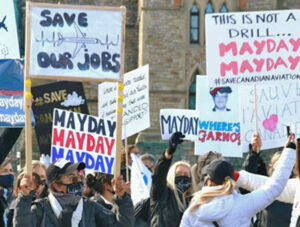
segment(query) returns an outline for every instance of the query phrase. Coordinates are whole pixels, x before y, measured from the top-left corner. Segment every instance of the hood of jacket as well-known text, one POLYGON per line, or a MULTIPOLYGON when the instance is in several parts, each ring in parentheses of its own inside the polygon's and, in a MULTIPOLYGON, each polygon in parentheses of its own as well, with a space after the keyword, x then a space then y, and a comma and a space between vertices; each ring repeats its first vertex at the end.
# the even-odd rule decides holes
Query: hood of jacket
MULTIPOLYGON (((200 206, 195 212, 195 214, 201 221, 206 222, 218 221, 219 220, 226 216, 232 209, 234 202, 234 195, 232 194, 228 194, 230 195, 220 196, 215 198, 209 202, 200 206)), ((202 191, 208 191, 216 189, 217 189, 221 186, 216 186, 214 187, 204 187, 203 186, 202 191)))

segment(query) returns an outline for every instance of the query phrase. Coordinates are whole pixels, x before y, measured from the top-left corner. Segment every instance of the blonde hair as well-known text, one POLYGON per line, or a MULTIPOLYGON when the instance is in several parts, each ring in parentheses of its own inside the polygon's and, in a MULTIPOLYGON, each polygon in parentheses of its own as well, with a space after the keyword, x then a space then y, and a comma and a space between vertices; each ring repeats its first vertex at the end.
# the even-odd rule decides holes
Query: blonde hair
POLYGON ((2 173, 4 168, 7 164, 11 163, 11 159, 7 157, 6 157, 3 162, 0 166, 0 173, 2 173))
POLYGON ((274 154, 271 159, 269 166, 269 170, 268 172, 269 176, 271 176, 275 168, 277 162, 281 156, 281 152, 278 152, 274 154))
POLYGON ((47 169, 45 165, 40 161, 38 160, 33 160, 32 162, 32 166, 33 172, 38 172, 37 168, 38 169, 40 169, 40 168, 44 169, 45 173, 46 172, 46 168, 47 169))
POLYGON ((177 161, 179 162, 175 162, 170 168, 167 175, 167 183, 168 185, 174 192, 175 197, 178 207, 181 212, 184 212, 186 209, 188 205, 186 202, 185 197, 188 195, 192 195, 194 192, 194 183, 193 176, 191 172, 191 167, 189 163, 185 161, 177 161), (192 186, 191 184, 191 186, 186 193, 183 194, 183 200, 181 201, 175 184, 176 170, 178 166, 184 166, 188 167, 190 173, 192 186))
POLYGON ((221 196, 232 194, 234 187, 234 182, 228 175, 225 179, 224 183, 222 184, 220 188, 214 190, 208 191, 200 191, 196 193, 195 194, 191 202, 192 206, 191 204, 190 212, 193 213, 197 210, 200 206, 209 202, 215 198, 221 196))

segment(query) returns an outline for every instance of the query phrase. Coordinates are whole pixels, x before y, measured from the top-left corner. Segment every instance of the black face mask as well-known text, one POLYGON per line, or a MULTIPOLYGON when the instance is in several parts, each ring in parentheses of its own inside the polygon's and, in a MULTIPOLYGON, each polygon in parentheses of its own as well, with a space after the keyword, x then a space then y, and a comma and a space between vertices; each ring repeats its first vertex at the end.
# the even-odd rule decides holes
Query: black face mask
POLYGON ((48 187, 45 180, 42 180, 42 185, 43 183, 44 187, 40 195, 40 198, 43 198, 48 196, 49 192, 48 191, 48 187))
POLYGON ((83 195, 83 183, 81 182, 76 182, 78 183, 66 184, 65 184, 67 188, 67 194, 69 194, 81 196, 83 195))
POLYGON ((176 176, 175 179, 175 184, 177 189, 182 193, 186 192, 191 186, 192 185, 191 180, 191 178, 186 176, 176 176))

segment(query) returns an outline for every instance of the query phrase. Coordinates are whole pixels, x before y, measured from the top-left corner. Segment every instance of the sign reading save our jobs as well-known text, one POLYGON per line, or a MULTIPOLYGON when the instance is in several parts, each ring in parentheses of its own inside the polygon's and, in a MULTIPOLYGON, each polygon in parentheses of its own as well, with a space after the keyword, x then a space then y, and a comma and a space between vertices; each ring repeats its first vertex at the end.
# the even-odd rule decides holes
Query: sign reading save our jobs
POLYGON ((113 174, 116 149, 116 143, 115 139, 116 135, 116 122, 84 114, 57 109, 54 109, 53 118, 52 144, 51 155, 51 162, 54 162, 56 159, 63 158, 73 163, 78 162, 85 162, 87 169, 91 169, 98 172, 113 174))
POLYGON ((300 30, 296 29, 300 21, 300 10, 282 10, 280 11, 239 12, 238 13, 206 14, 206 47, 207 69, 208 80, 209 86, 215 87, 220 86, 231 86, 257 84, 269 83, 299 80, 300 60, 299 52, 300 44, 300 30))
POLYGON ((27 76, 34 78, 46 78, 53 79, 62 78, 68 80, 121 81, 123 75, 121 64, 123 64, 124 52, 125 17, 126 9, 122 8, 87 6, 80 6, 56 4, 32 3, 28 2, 28 17, 30 18, 27 22, 28 30, 26 33, 26 43, 28 47, 26 50, 26 61, 29 66, 27 76))
MULTIPOLYGON (((299 138, 300 132, 300 121, 299 117, 300 111, 300 81, 290 82, 290 83, 271 85, 257 86, 257 105, 258 129, 262 142, 262 149, 269 149, 283 146, 286 142, 287 134, 286 126, 289 126, 294 134, 299 138)), ((252 136, 255 131, 255 114, 253 106, 254 100, 254 91, 253 87, 244 87, 239 89, 240 107, 240 115, 242 135, 242 141, 243 151, 247 150, 247 146, 251 141, 252 136)))
POLYGON ((0 9, 0 59, 6 59, 8 58, 15 59, 20 57, 19 50, 18 37, 17 28, 14 9, 14 1, 12 0, 5 0, 5 4, 3 0, 1 3, 2 3, 0 9))
MULTIPOLYGON (((124 81, 123 122, 122 139, 124 139, 150 127, 149 94, 149 64, 139 68, 125 74, 124 77, 124 81)), ((107 118, 112 120, 116 120, 116 113, 117 83, 106 82, 99 84, 98 90, 98 116, 102 118, 107 118)))

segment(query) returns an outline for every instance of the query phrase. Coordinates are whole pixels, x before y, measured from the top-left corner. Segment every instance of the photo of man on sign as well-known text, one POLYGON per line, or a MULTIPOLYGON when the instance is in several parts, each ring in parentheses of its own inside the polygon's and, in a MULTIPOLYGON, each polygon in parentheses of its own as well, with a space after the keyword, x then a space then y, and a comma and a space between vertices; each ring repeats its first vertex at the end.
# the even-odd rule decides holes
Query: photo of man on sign
POLYGON ((230 87, 218 87, 214 88, 210 88, 210 93, 212 97, 214 102, 214 106, 212 110, 213 112, 226 111, 231 111, 228 107, 227 109, 228 93, 229 95, 232 91, 230 87))

